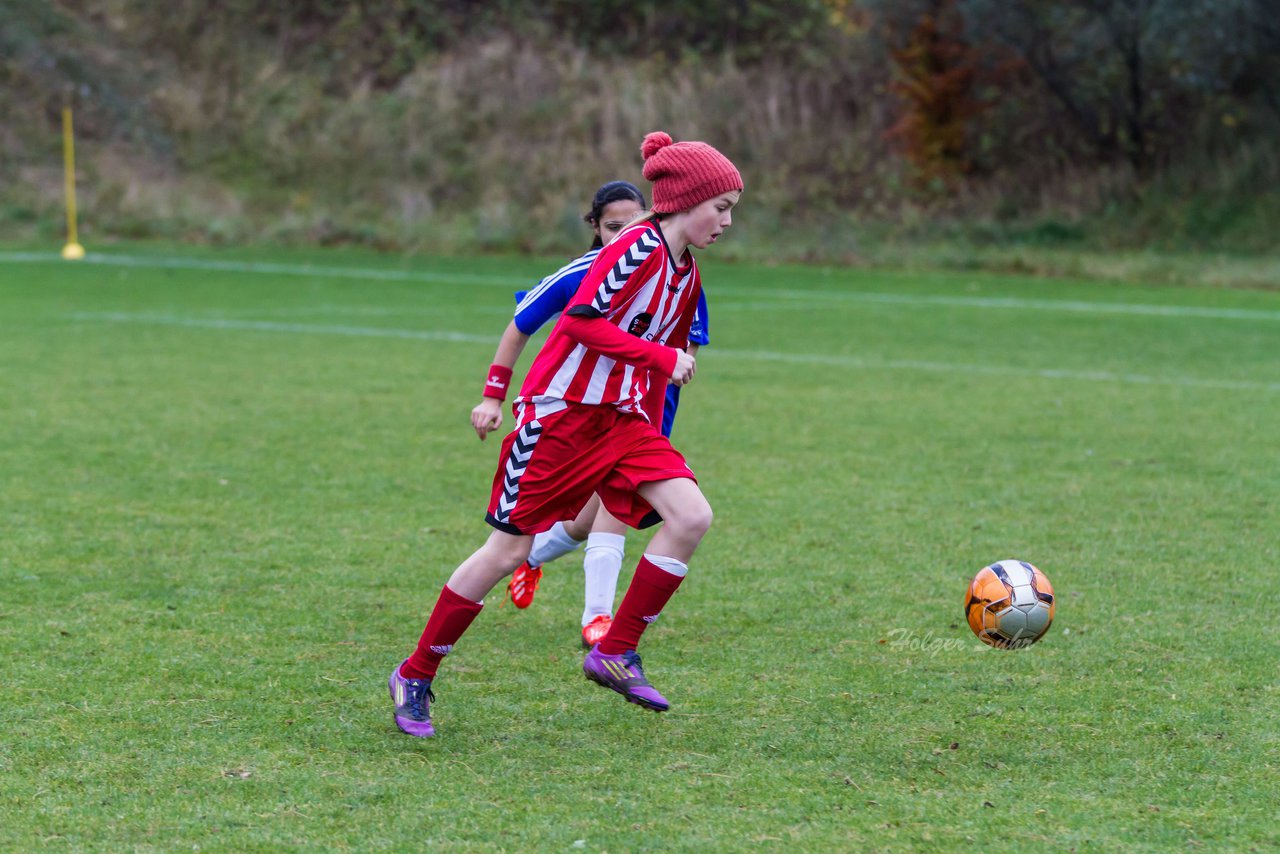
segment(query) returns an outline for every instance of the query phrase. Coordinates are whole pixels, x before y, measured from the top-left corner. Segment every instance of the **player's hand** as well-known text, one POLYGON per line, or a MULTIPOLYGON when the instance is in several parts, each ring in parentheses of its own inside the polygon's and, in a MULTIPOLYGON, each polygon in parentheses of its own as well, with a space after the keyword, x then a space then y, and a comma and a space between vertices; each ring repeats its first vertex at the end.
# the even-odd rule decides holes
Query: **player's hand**
POLYGON ((696 370, 696 360, 693 356, 682 350, 677 350, 677 361, 672 373, 670 381, 673 385, 680 386, 686 385, 693 377, 696 370))
POLYGON ((486 397, 471 411, 471 423, 480 440, 484 440, 488 433, 500 428, 503 421, 502 410, 502 402, 495 399, 486 397))

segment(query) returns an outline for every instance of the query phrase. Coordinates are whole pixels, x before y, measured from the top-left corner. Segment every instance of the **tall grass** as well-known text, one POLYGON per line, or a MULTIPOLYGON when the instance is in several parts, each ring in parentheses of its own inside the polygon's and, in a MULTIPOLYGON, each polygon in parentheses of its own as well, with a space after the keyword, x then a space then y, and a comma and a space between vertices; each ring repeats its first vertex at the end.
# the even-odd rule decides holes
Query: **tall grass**
MULTIPOLYGON (((919 188, 883 137, 895 110, 881 48, 870 35, 848 39, 848 52, 828 67, 797 67, 780 61, 744 64, 730 57, 626 60, 547 37, 488 32, 444 52, 426 55, 390 90, 357 79, 336 87, 331 72, 228 20, 182 45, 131 41, 125 4, 89 3, 91 16, 30 21, 24 50, 45 50, 54 67, 72 57, 105 81, 82 94, 81 201, 85 239, 158 237, 214 243, 357 244, 408 252, 530 251, 563 254, 577 250, 587 237, 580 218, 592 190, 607 179, 624 178, 641 184, 638 142, 651 129, 718 144, 738 162, 748 186, 737 230, 724 254, 761 260, 900 263, 932 257, 942 263, 985 265, 995 246, 1045 254, 1031 266, 1063 271, 1054 254, 1064 249, 1130 250, 1154 244, 1164 249, 1270 252, 1280 197, 1274 190, 1280 173, 1274 147, 1262 141, 1175 166, 1151 182, 1124 168, 1085 163, 1063 168, 1027 155, 1023 163, 956 186, 919 188), (136 120, 142 132, 117 132, 136 120)), ((61 179, 56 137, 45 118, 55 113, 54 77, 25 73, 39 61, 4 66, 18 86, 0 97, 22 120, 0 138, 14 168, 0 212, 0 239, 53 239, 60 229, 61 179)))

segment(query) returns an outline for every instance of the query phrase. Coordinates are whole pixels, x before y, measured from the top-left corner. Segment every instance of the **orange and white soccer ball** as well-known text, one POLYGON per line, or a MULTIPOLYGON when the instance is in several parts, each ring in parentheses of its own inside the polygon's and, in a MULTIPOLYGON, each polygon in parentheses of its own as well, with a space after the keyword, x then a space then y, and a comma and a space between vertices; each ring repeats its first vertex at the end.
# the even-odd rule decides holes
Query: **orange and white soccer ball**
POLYGON ((1045 574, 1028 562, 1016 560, 1003 560, 980 569, 970 584, 966 594, 965 609, 969 626, 981 641, 998 648, 1013 649, 1029 646, 1039 640, 1048 630, 1055 615, 1055 602, 1052 586, 1045 574))

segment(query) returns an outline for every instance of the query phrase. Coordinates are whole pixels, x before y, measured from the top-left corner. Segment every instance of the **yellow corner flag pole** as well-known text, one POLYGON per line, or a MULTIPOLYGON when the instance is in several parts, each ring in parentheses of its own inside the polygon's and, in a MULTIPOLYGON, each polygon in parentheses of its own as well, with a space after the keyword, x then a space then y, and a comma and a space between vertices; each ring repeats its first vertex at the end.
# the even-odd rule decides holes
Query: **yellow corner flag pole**
POLYGON ((75 188, 74 145, 72 127, 72 112, 70 106, 65 106, 62 113, 63 124, 65 186, 68 241, 61 251, 62 258, 69 260, 78 260, 84 258, 85 250, 77 241, 77 222, 75 188))

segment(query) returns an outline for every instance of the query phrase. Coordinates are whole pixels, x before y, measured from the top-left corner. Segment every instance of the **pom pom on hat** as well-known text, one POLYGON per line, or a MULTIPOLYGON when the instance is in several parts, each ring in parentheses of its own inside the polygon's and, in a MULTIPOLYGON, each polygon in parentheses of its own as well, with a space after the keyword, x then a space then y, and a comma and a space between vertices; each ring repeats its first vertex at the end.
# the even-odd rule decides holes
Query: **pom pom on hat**
POLYGON ((656 131, 645 136, 641 146, 641 152, 644 159, 643 176, 653 183, 653 211, 657 213, 672 213, 690 209, 707 200, 730 191, 740 191, 745 187, 740 173, 730 160, 709 144, 696 141, 674 142, 666 132, 656 131))
POLYGON ((647 160, 663 148, 672 145, 672 138, 664 132, 660 131, 656 131, 646 135, 641 146, 641 151, 643 159, 647 160))

